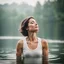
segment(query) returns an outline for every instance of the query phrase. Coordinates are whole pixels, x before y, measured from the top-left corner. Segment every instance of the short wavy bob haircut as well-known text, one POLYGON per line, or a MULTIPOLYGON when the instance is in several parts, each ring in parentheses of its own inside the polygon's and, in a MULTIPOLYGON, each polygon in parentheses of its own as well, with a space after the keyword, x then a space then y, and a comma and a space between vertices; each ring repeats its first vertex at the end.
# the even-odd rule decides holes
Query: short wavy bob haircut
POLYGON ((20 26, 20 30, 19 28, 20 34, 21 32, 23 36, 28 36, 28 30, 25 29, 29 26, 28 25, 30 19, 34 19, 35 18, 31 16, 26 18, 22 21, 21 20, 20 26))

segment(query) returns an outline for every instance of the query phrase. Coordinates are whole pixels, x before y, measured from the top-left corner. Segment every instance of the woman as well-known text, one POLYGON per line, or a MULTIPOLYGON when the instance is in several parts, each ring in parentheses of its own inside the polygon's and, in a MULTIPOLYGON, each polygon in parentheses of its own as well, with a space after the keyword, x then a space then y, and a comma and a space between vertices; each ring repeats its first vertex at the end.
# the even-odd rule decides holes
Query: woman
POLYGON ((27 36, 23 39, 18 41, 16 49, 16 63, 19 64, 48 64, 48 42, 44 39, 40 39, 42 38, 37 37, 37 33, 39 29, 38 25, 36 21, 33 17, 29 17, 25 19, 24 19, 22 23, 21 22, 20 31, 24 36, 27 36))

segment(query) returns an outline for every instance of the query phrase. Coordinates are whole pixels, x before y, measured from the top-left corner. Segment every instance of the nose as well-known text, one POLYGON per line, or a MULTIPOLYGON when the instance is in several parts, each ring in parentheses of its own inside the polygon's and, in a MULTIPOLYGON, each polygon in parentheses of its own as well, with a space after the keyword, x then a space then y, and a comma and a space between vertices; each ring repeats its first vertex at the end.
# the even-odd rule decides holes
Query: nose
POLYGON ((37 27, 38 25, 36 22, 35 26, 37 27))
POLYGON ((37 23, 34 25, 39 25, 37 23))

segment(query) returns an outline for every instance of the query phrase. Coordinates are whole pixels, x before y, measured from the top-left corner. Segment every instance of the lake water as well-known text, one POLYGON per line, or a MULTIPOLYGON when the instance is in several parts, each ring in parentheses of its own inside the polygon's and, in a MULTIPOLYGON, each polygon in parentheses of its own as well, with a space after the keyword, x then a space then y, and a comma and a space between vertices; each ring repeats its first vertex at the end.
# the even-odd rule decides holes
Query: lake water
MULTIPOLYGON (((22 38, 20 37, 12 37, 14 36, 10 37, 11 36, 7 37, 6 36, 4 37, 0 37, 0 64, 15 64, 16 54, 15 56, 16 50, 16 45, 18 40, 22 38)), ((46 39, 48 40, 49 50, 49 64, 64 64, 64 41, 58 40, 54 40, 46 39)))

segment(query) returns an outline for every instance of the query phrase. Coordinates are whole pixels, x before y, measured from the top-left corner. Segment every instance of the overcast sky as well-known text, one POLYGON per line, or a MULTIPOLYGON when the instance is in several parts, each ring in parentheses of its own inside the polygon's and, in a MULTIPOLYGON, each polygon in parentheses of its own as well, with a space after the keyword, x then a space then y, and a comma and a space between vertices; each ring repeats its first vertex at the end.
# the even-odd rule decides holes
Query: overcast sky
POLYGON ((23 2, 25 2, 29 4, 30 5, 36 6, 35 5, 37 1, 40 1, 41 5, 42 4, 46 1, 44 0, 0 0, 0 4, 9 3, 10 4, 14 2, 19 4, 23 2))

